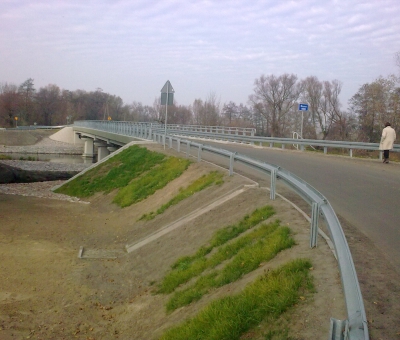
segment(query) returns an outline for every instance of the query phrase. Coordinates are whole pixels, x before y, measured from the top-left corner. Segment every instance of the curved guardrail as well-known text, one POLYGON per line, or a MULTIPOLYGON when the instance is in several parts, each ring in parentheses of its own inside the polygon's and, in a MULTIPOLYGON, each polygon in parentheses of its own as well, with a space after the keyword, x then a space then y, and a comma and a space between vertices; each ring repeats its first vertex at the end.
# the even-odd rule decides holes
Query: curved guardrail
MULTIPOLYGON (((338 339, 365 340, 369 339, 366 315, 361 292, 355 268, 347 242, 339 221, 332 207, 328 201, 321 193, 304 181, 293 174, 280 167, 256 160, 240 154, 234 153, 221 149, 172 136, 168 136, 169 140, 169 147, 172 148, 172 142, 177 143, 177 151, 181 150, 181 143, 186 144, 187 154, 189 156, 189 149, 193 147, 198 149, 198 160, 201 160, 201 153, 205 151, 229 158, 229 172, 233 174, 233 165, 235 161, 269 174, 271 177, 271 199, 275 199, 275 187, 276 179, 280 179, 304 199, 312 206, 310 247, 316 246, 316 238, 318 227, 318 220, 319 216, 323 216, 327 224, 336 253, 340 271, 348 316, 348 320, 341 320, 331 319, 331 332, 329 339, 338 339)), ((156 133, 153 136, 155 141, 161 143, 163 142, 164 135, 156 133)))
POLYGON ((335 249, 341 277, 347 312, 347 320, 341 320, 331 318, 330 340, 368 340, 369 336, 367 320, 362 296, 353 260, 345 236, 338 219, 332 207, 328 201, 321 193, 304 181, 281 167, 256 160, 249 157, 211 146, 194 142, 171 134, 166 135, 155 127, 154 132, 151 126, 129 126, 105 124, 88 121, 84 123, 80 122, 76 125, 92 129, 116 133, 122 129, 131 136, 148 139, 166 145, 166 137, 169 141, 169 147, 172 148, 175 141, 177 150, 181 153, 181 144, 186 144, 186 155, 189 156, 191 148, 197 149, 197 157, 200 162, 203 151, 210 152, 229 159, 229 173, 233 174, 234 163, 238 162, 261 171, 270 175, 271 181, 270 198, 275 200, 276 180, 281 180, 304 199, 312 207, 311 220, 310 247, 316 246, 316 236, 318 232, 319 217, 323 217, 326 222, 335 249))

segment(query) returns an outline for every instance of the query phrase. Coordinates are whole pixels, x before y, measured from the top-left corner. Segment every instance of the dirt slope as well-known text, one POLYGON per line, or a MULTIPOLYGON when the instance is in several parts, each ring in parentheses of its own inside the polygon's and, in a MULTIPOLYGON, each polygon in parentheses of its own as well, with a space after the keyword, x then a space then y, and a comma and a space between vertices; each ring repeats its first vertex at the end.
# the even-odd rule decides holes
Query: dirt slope
MULTIPOLYGON (((156 339, 167 328, 195 314, 212 299, 240 291, 246 284, 265 271, 296 257, 306 257, 311 259, 317 292, 300 303, 282 319, 282 325, 290 325, 292 339, 327 339, 330 317, 341 319, 346 317, 338 269, 334 257, 325 242, 321 238, 317 249, 309 249, 309 225, 303 216, 288 203, 279 198, 270 202, 268 192, 253 185, 254 183, 237 175, 230 177, 226 176, 224 185, 207 189, 169 209, 162 215, 149 222, 137 221, 141 215, 153 210, 173 197, 188 179, 194 179, 216 168, 203 162, 193 164, 185 174, 152 197, 133 206, 121 209, 110 203, 114 194, 92 196, 89 204, 51 199, 51 193, 45 198, 0 194, 0 338, 5 340, 26 338, 39 339, 156 339), (239 281, 216 290, 201 300, 167 315, 163 306, 169 296, 153 295, 154 283, 159 282, 170 266, 179 257, 191 254, 207 241, 215 230, 236 222, 256 208, 268 204, 273 205, 278 213, 272 219, 278 218, 292 229, 297 245, 281 253, 272 261, 264 264, 256 271, 247 275, 239 281), (210 202, 239 188, 247 188, 241 194, 161 237, 128 254, 124 246, 140 240, 198 208, 207 206, 210 202), (83 256, 88 258, 78 258, 79 247, 84 247, 83 256)), ((258 331, 247 334, 245 339, 264 339, 261 326, 258 331)), ((153 149, 163 152, 161 146, 153 145, 153 149)))

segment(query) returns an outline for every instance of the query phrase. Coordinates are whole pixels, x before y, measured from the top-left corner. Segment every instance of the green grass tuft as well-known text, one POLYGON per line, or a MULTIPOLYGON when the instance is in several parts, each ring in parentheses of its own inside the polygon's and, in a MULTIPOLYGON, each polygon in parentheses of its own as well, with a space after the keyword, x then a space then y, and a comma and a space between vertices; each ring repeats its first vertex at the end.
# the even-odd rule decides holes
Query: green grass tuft
POLYGON ((209 260, 205 258, 214 248, 222 245, 238 236, 242 233, 251 228, 275 214, 275 212, 272 206, 266 206, 255 210, 251 215, 246 215, 237 225, 229 226, 216 232, 207 246, 202 246, 193 256, 186 256, 179 259, 172 265, 172 270, 165 276, 160 285, 158 293, 171 293, 180 285, 203 272, 208 267, 213 267, 217 264, 216 257, 209 260))
POLYGON ((90 170, 82 175, 58 188, 55 192, 83 198, 89 197, 98 192, 108 193, 116 189, 120 189, 114 199, 114 202, 123 208, 144 199, 163 187, 170 181, 178 177, 188 168, 190 162, 189 160, 173 157, 168 157, 162 154, 148 150, 140 146, 134 145, 119 153, 105 162, 90 170))
POLYGON ((121 207, 125 207, 138 202, 153 194, 158 190, 166 186, 170 182, 181 175, 186 170, 190 164, 190 161, 184 159, 173 157, 168 157, 156 167, 153 168, 140 177, 133 180, 127 185, 120 190, 114 198, 113 203, 115 203, 121 207))
POLYGON ((135 145, 119 153, 105 162, 88 171, 74 180, 67 183, 56 190, 57 193, 61 193, 82 198, 89 197, 98 192, 109 192, 115 189, 128 185, 131 180, 141 175, 150 169, 159 164, 165 159, 165 155, 147 150, 148 149, 135 145))
POLYGON ((307 260, 301 259, 297 259, 265 274, 249 285, 239 294, 222 298, 212 302, 201 311, 193 318, 187 320, 182 324, 167 331, 161 336, 160 340, 212 339, 225 340, 233 340, 240 339, 243 334, 259 324, 265 317, 277 318, 284 312, 299 301, 300 293, 302 289, 310 289, 312 286, 312 278, 309 273, 311 263, 307 260))
POLYGON ((239 279, 244 275, 258 268, 261 263, 271 260, 274 257, 281 251, 294 245, 294 240, 290 236, 290 230, 286 227, 279 227, 278 221, 262 227, 264 234, 258 230, 253 231, 253 235, 248 235, 248 242, 235 242, 241 246, 234 250, 236 251, 231 255, 235 255, 230 262, 225 265, 223 269, 214 271, 204 276, 199 277, 196 282, 184 289, 174 293, 166 305, 167 311, 171 311, 198 300, 213 288, 217 288, 235 281, 239 279))

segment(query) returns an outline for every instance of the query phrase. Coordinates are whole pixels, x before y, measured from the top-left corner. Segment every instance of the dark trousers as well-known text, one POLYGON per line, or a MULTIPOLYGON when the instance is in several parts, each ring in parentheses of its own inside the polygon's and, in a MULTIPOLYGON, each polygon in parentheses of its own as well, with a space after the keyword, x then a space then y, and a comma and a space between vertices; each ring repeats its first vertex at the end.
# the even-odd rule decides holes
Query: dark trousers
POLYGON ((384 150, 383 155, 384 153, 384 159, 389 159, 389 150, 384 150))

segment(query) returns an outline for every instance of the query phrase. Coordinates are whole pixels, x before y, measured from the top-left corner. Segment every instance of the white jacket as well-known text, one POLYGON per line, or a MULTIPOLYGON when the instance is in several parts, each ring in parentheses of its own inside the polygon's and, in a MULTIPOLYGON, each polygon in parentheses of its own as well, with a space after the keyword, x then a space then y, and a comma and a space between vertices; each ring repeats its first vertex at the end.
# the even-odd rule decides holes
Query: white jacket
POLYGON ((389 150, 393 148, 394 141, 396 140, 396 135, 395 130, 390 126, 388 126, 383 129, 379 149, 382 150, 389 150))

